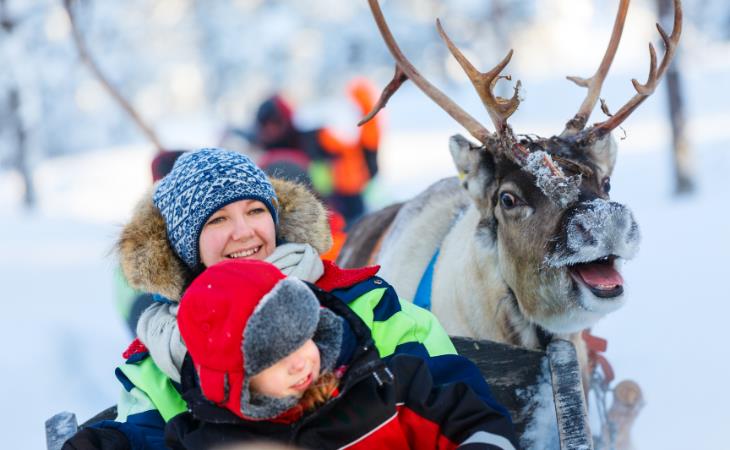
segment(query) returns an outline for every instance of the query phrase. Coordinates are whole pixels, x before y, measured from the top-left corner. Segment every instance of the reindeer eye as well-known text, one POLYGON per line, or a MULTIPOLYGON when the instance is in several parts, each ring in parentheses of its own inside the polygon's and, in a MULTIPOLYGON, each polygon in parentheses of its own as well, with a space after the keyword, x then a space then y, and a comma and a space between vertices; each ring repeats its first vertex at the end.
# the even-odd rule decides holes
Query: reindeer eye
POLYGON ((603 191, 607 194, 610 192, 611 186, 610 181, 610 177, 606 177, 603 181, 602 186, 603 191))
POLYGON ((517 197, 513 194, 509 192, 502 192, 500 195, 500 202, 503 208, 507 210, 511 209, 518 205, 519 201, 517 197))

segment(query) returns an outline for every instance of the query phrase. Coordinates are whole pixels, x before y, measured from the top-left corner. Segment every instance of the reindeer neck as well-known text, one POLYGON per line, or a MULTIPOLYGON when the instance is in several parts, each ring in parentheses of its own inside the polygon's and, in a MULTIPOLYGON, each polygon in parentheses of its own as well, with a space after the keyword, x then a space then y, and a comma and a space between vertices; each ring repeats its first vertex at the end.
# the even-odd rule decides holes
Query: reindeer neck
POLYGON ((510 289, 509 294, 501 299, 499 308, 494 320, 499 326, 506 338, 503 342, 521 347, 544 351, 552 339, 562 339, 570 341, 575 345, 579 356, 580 363, 585 366, 587 351, 580 333, 553 333, 526 318, 519 309, 516 297, 510 289))
POLYGON ((499 301, 507 292, 508 288, 503 282, 498 270, 496 248, 491 242, 484 241, 485 235, 477 231, 480 215, 474 206, 470 206, 461 218, 454 225, 443 240, 434 272, 432 300, 433 311, 450 334, 504 341, 502 334, 494 325, 493 318, 497 312, 499 301))
MULTIPOLYGON (((443 241, 434 273, 432 302, 432 309, 449 334, 494 340, 525 348, 544 349, 554 335, 528 319, 521 312, 514 294, 502 278, 499 268, 497 246, 492 242, 490 233, 484 232, 479 212, 472 206, 452 228, 443 241)), ((573 336, 557 336, 569 339, 573 336)))
POLYGON ((505 342, 517 346, 527 348, 544 350, 555 335, 542 327, 526 318, 519 309, 517 299, 510 288, 507 295, 500 299, 498 311, 495 317, 496 321, 505 337, 505 342))

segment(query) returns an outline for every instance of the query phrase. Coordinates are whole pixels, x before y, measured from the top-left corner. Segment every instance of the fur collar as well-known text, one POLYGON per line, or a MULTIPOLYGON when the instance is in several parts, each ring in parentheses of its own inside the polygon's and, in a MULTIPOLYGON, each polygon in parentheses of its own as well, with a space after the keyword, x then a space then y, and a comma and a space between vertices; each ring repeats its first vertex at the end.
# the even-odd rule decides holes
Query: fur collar
MULTIPOLYGON (((174 252, 168 241, 164 220, 152 201, 152 190, 150 190, 137 205, 130 221, 124 226, 116 246, 122 271, 131 287, 146 292, 156 293, 175 301, 179 300, 186 284, 193 274, 174 252)), ((313 246, 320 254, 326 252, 332 244, 332 239, 326 212, 321 202, 303 185, 283 180, 271 179, 279 201, 279 224, 276 237, 287 242, 307 243, 313 246)))

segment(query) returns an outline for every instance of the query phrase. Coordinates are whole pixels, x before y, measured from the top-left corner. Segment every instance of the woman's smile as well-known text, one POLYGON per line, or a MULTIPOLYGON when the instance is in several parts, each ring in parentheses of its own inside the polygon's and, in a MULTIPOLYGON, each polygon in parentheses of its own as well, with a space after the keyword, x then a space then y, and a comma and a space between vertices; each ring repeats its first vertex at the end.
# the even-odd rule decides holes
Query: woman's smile
POLYGON ((232 259, 239 258, 246 258, 258 253, 262 247, 262 244, 254 247, 233 252, 225 256, 232 259))

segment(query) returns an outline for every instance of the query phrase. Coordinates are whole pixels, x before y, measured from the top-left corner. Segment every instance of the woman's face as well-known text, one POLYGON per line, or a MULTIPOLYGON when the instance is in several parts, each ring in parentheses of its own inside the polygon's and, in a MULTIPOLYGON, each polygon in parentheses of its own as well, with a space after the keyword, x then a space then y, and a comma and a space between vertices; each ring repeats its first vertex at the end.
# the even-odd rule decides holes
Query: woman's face
POLYGON ((207 268, 221 261, 234 258, 263 260, 274 251, 276 244, 275 227, 273 219, 267 207, 261 202, 257 200, 239 200, 225 206, 214 213, 204 225, 199 238, 199 251, 202 262, 207 268))
POLYGON ((313 340, 309 339, 299 348, 292 353, 250 379, 250 389, 254 392, 276 398, 291 396, 301 397, 308 388, 318 379, 320 370, 320 352, 313 340))

